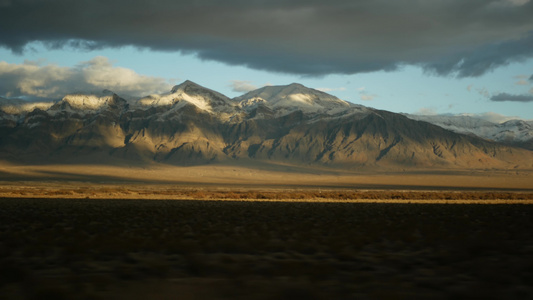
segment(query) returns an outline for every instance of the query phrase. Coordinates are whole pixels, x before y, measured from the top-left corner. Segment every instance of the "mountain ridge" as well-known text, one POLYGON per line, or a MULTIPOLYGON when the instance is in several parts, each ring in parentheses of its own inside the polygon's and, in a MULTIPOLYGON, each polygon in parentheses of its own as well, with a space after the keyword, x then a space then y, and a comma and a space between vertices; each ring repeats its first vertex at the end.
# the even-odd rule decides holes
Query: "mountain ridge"
POLYGON ((457 133, 423 121, 414 120, 402 115, 349 103, 326 93, 297 84, 265 87, 232 99, 187 80, 164 94, 146 96, 134 101, 128 101, 111 92, 100 95, 68 95, 47 109, 35 109, 30 112, 0 115, 0 159, 23 162, 72 161, 114 161, 173 164, 182 165, 254 161, 323 166, 348 169, 369 168, 518 168, 533 169, 533 152, 472 136, 457 133), (81 104, 73 108, 72 103, 81 104))
POLYGON ((425 115, 417 115, 403 114, 413 120, 425 121, 446 129, 459 133, 474 135, 486 139, 510 145, 521 147, 526 149, 533 150, 533 121, 515 120, 509 120, 501 123, 497 123, 470 116, 425 115))

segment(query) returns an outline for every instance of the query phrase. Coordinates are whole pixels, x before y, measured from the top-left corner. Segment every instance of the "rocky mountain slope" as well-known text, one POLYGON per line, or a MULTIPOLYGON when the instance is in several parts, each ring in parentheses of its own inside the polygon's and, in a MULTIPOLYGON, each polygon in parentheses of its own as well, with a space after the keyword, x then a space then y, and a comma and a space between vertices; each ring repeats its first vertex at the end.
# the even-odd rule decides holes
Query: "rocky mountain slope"
POLYGON ((23 111, 0 110, 0 159, 21 162, 149 163, 154 162, 182 165, 228 162, 251 163, 255 161, 324 166, 353 169, 364 168, 533 168, 533 152, 472 136, 457 133, 426 122, 414 120, 402 115, 348 103, 328 94, 296 84, 265 87, 233 99, 189 81, 185 81, 165 94, 151 95, 129 102, 114 93, 68 95, 50 106, 23 111))

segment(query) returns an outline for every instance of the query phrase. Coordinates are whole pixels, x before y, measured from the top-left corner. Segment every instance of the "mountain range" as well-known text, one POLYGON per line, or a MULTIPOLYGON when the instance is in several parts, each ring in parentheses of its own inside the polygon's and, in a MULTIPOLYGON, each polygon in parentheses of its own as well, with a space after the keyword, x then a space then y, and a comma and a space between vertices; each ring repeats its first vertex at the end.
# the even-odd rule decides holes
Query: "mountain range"
POLYGON ((414 115, 404 114, 408 117, 415 120, 424 121, 434 124, 446 129, 459 133, 471 135, 506 144, 533 150, 533 121, 527 121, 515 119, 500 123, 495 123, 479 118, 467 115, 414 115))
POLYGON ((55 102, 43 103, 31 103, 14 99, 0 99, 0 159, 10 162, 25 163, 109 163, 142 164, 159 163, 179 165, 189 165, 222 162, 244 164, 258 162, 324 166, 347 169, 384 168, 512 168, 529 169, 533 167, 532 122, 514 120, 499 125, 473 118, 402 115, 346 102, 326 93, 295 83, 284 86, 266 86, 232 99, 188 80, 166 92, 128 100, 112 92, 70 94, 55 102))

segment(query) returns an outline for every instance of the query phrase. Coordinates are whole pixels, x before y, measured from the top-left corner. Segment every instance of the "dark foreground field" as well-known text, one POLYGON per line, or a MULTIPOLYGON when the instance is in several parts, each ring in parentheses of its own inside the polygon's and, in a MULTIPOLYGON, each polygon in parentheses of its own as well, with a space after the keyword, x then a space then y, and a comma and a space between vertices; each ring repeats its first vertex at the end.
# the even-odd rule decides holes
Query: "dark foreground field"
POLYGON ((467 298, 490 299, 533 299, 533 205, 372 204, 366 203, 217 202, 211 201, 30 199, 0 199, 0 299, 454 299, 467 298))

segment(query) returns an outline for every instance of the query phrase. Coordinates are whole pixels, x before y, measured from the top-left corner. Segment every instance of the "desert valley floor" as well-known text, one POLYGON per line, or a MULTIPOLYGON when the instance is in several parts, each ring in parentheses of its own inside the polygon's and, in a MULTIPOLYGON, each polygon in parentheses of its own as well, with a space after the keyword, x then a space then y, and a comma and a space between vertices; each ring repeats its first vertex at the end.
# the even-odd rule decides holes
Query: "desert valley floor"
POLYGON ((533 177, 529 171, 461 170, 435 172, 419 171, 378 173, 337 171, 283 166, 255 168, 218 165, 209 166, 133 168, 89 166, 19 166, 3 164, 0 171, 0 297, 6 299, 414 299, 533 299, 533 204, 533 177))
POLYGON ((477 170, 449 169, 394 169, 383 171, 374 171, 369 168, 358 170, 347 170, 318 167, 260 163, 248 164, 213 164, 193 166, 171 166, 162 164, 128 167, 108 165, 80 164, 66 165, 19 165, 0 162, 0 181, 3 187, 21 184, 29 187, 40 186, 49 188, 59 186, 76 188, 85 185, 92 188, 106 186, 117 186, 132 189, 136 188, 161 190, 171 189, 246 190, 274 190, 278 189, 301 190, 316 190, 320 189, 343 190, 446 190, 457 191, 488 190, 533 192, 533 170, 524 169, 508 170, 482 169, 477 170))

